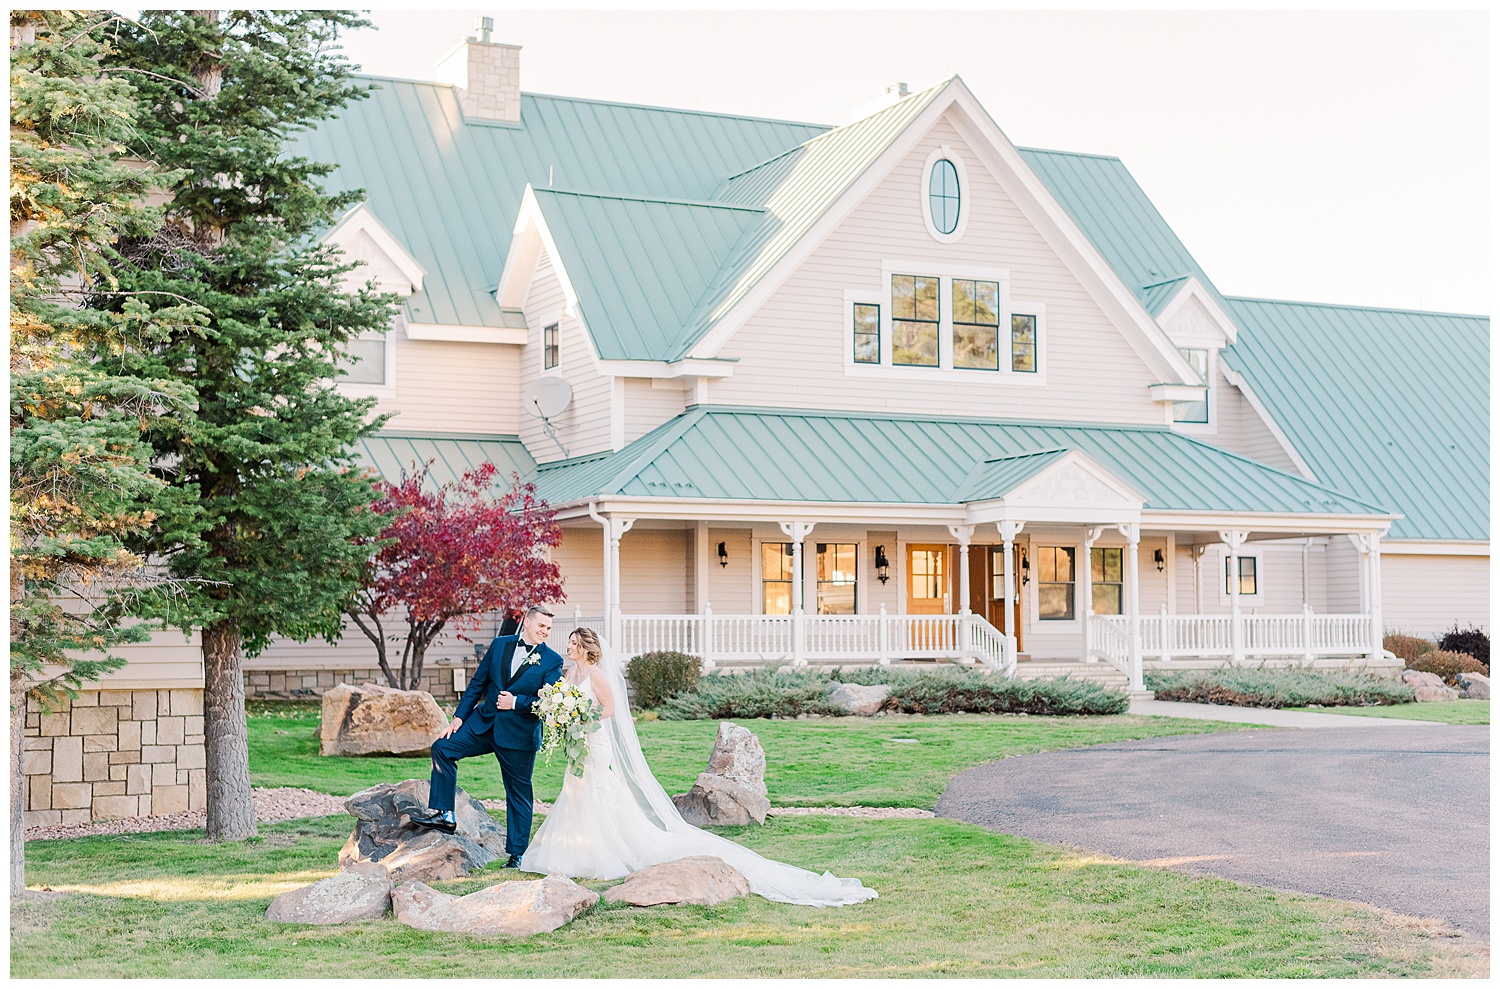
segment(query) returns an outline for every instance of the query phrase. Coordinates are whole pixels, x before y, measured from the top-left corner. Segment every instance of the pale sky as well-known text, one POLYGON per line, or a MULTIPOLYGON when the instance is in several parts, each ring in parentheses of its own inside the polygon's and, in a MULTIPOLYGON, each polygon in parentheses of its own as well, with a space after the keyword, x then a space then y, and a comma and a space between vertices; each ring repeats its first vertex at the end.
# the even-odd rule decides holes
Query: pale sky
POLYGON ((1470 313, 1489 313, 1490 155, 1489 15, 1485 13, 1335 12, 1313 13, 1124 12, 598 11, 530 12, 477 8, 457 11, 373 11, 374 29, 350 34, 343 43, 351 59, 370 73, 431 80, 434 63, 468 33, 481 12, 496 18, 494 41, 521 45, 521 84, 524 91, 840 124, 888 83, 904 80, 915 90, 960 74, 1014 144, 1119 156, 1220 289, 1226 294, 1470 313))

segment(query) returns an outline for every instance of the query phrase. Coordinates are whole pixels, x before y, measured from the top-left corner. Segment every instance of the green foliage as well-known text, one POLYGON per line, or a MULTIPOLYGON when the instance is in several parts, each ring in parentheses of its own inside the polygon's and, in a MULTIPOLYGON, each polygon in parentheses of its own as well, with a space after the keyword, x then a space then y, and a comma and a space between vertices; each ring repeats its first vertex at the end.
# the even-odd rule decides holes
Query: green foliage
POLYGON ((692 689, 701 677, 702 667, 701 658, 674 651, 656 651, 644 653, 633 658, 626 669, 626 677, 633 693, 633 706, 642 709, 656 708, 664 701, 678 693, 692 689))
POLYGON ((1361 673, 1326 672, 1302 669, 1222 669, 1176 672, 1147 672, 1145 687, 1155 692, 1157 699, 1238 706, 1276 708, 1310 706, 1368 706, 1404 703, 1414 700, 1413 688, 1399 681, 1361 673))
MULTIPOLYGON (((285 153, 287 138, 364 95, 334 42, 339 32, 367 23, 349 11, 245 10, 211 18, 198 11, 152 10, 121 26, 106 70, 134 86, 143 112, 125 145, 172 177, 162 230, 123 239, 115 246, 117 284, 153 308, 187 303, 204 318, 170 324, 166 333, 106 361, 111 371, 194 386, 195 404, 145 433, 170 495, 154 529, 131 540, 134 551, 162 559, 181 584, 175 593, 146 592, 128 600, 132 612, 186 629, 224 626, 223 643, 239 640, 252 655, 277 634, 293 638, 338 634, 341 607, 371 551, 355 541, 376 534, 370 483, 354 466, 353 443, 379 426, 369 415, 375 401, 345 397, 334 388, 343 345, 364 331, 385 331, 393 315, 393 298, 367 287, 349 293, 341 281, 355 267, 313 241, 359 194, 326 195, 319 182, 332 168, 285 153)), ((119 310, 119 296, 94 295, 89 303, 105 313, 119 310)))
POLYGON ((1412 668, 1411 663, 1419 657, 1434 652, 1438 648, 1432 641, 1421 637, 1393 633, 1385 635, 1382 646, 1387 650, 1403 660, 1408 668, 1412 668))
POLYGON ((821 673, 761 670, 744 673, 714 673, 700 679, 695 688, 676 695, 662 705, 659 712, 665 719, 704 719, 786 717, 805 715, 836 716, 845 712, 828 700, 827 689, 833 681, 891 685, 892 691, 884 706, 887 711, 930 714, 950 713, 1121 714, 1128 708, 1128 697, 1089 681, 1058 678, 1020 680, 957 669, 923 672, 883 668, 868 668, 821 673))
POLYGON ((1456 679, 1459 673, 1480 673, 1488 675, 1488 667, 1477 659, 1468 654, 1437 649, 1419 657, 1406 665, 1408 669, 1435 674, 1451 686, 1456 686, 1456 679))
POLYGON ((1489 637, 1483 630, 1473 627, 1462 628, 1455 623, 1454 627, 1445 633, 1438 642, 1438 648, 1448 651, 1467 654, 1480 662, 1484 667, 1484 673, 1488 674, 1489 637))
POLYGON ((124 661, 106 656, 109 648, 146 638, 147 628, 124 623, 103 604, 110 588, 146 584, 141 556, 126 548, 129 540, 150 530, 164 501, 164 484, 149 471, 152 451, 142 434, 187 409, 195 394, 193 383, 120 368, 118 356, 164 338, 169 324, 201 321, 201 312, 170 299, 153 309, 138 297, 118 291, 116 240, 153 236, 162 224, 161 211, 145 199, 180 174, 128 164, 125 144, 136 132, 141 115, 132 86, 103 68, 117 53, 109 39, 117 19, 102 11, 29 11, 12 13, 11 101, 10 458, 12 541, 12 675, 33 682, 48 665, 61 671, 31 687, 48 704, 124 661), (117 303, 108 313, 79 306, 82 298, 107 294, 117 303))
POLYGON ((1456 725, 1488 725, 1490 721, 1490 704, 1488 700, 1463 700, 1411 703, 1365 708, 1344 707, 1335 712, 1339 715, 1425 721, 1456 725))

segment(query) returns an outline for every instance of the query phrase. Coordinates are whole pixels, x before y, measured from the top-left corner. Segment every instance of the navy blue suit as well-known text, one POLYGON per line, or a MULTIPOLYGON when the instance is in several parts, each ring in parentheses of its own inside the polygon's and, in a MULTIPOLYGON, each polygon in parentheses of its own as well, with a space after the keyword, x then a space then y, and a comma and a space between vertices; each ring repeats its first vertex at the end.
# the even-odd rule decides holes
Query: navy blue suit
POLYGON ((533 813, 532 772, 542 737, 541 721, 531 710, 543 685, 561 680, 563 657, 543 643, 534 652, 537 662, 522 666, 513 678, 510 664, 520 636, 514 635, 494 638, 459 702, 454 716, 463 721, 457 732, 433 742, 429 807, 442 812, 454 810, 457 760, 493 751, 501 768, 506 794, 507 854, 520 857, 529 844, 533 813), (502 689, 515 696, 515 709, 500 710, 496 702, 502 689))

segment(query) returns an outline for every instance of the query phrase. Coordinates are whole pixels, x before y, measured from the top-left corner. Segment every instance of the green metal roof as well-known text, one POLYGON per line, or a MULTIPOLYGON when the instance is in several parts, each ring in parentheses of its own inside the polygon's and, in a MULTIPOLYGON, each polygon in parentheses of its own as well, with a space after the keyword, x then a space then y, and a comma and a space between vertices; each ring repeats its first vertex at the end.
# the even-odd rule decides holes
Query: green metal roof
POLYGON ((1236 345, 1223 352, 1226 363, 1241 374, 1321 482, 1393 508, 1405 516, 1393 523, 1389 539, 1487 540, 1489 536, 1489 320, 1483 317, 1239 298, 1228 299, 1229 312, 1241 328, 1236 345))
POLYGON ((539 206, 579 298, 580 311, 602 359, 658 359, 670 346, 745 230, 761 219, 761 210, 742 206, 540 189, 535 191, 539 206))
POLYGON ((357 453, 360 461, 373 468, 387 481, 395 483, 404 475, 413 473, 429 460, 433 462, 428 479, 429 486, 434 487, 458 480, 466 472, 486 462, 492 462, 500 469, 491 488, 502 491, 510 489, 512 473, 519 474, 523 482, 534 479, 536 464, 517 436, 450 435, 439 437, 393 432, 382 432, 359 440, 357 453))
POLYGON ((1003 496, 1019 484, 1067 454, 1068 450, 1059 448, 996 458, 976 464, 954 492, 952 500, 958 503, 967 503, 988 500, 1003 496))
POLYGON ((450 85, 363 76, 371 85, 370 99, 355 102, 296 141, 288 151, 338 166, 326 182, 333 189, 364 188, 370 210, 428 272, 422 291, 407 300, 407 318, 414 322, 485 326, 505 325, 494 296, 526 185, 692 200, 706 200, 726 177, 748 169, 827 130, 826 126, 522 93, 520 127, 465 122, 450 85))
POLYGON ((1223 298, 1118 157, 1114 157, 1024 148, 1016 149, 1126 285, 1153 316, 1159 314, 1187 276, 1195 276, 1222 306, 1223 298))
POLYGON ((614 454, 542 466, 537 475, 538 492, 554 506, 609 495, 711 499, 846 503, 951 504, 975 467, 996 458, 1078 449, 1145 495, 1147 510, 1267 513, 1380 514, 1381 510, 1330 489, 1218 449, 1163 427, 1115 426, 705 406, 696 406, 614 454))

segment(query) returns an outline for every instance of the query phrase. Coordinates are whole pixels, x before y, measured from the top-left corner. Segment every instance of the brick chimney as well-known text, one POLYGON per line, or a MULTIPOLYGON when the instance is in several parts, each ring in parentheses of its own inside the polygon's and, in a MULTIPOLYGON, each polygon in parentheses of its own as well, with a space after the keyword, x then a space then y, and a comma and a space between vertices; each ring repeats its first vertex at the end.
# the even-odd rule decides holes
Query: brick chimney
POLYGON ((441 60, 437 66, 437 81, 454 84, 465 119, 513 123, 520 122, 519 53, 521 47, 491 42, 493 18, 481 17, 476 20, 475 32, 441 60))

